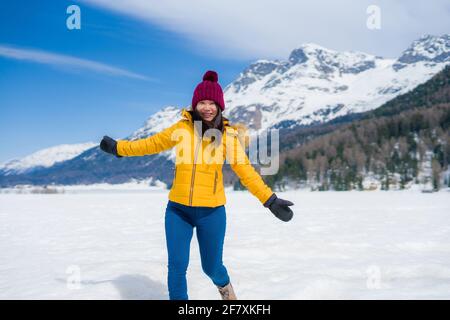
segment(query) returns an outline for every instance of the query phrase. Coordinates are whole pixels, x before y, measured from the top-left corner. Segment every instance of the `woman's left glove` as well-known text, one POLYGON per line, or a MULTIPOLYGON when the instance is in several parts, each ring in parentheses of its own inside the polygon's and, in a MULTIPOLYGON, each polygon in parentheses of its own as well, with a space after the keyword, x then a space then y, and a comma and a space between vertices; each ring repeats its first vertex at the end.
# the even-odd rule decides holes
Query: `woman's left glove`
POLYGON ((274 192, 271 197, 264 203, 264 207, 265 207, 269 208, 272 213, 278 218, 283 221, 286 222, 292 219, 293 215, 293 211, 288 207, 294 205, 292 202, 278 198, 274 192))

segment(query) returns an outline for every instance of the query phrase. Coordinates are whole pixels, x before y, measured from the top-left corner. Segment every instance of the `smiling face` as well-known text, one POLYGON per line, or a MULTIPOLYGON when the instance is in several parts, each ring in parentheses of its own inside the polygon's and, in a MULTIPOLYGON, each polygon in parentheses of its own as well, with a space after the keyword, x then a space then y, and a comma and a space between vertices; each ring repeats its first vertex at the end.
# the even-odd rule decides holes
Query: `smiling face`
POLYGON ((217 114, 218 111, 215 102, 212 100, 202 100, 197 103, 196 108, 196 109, 202 118, 206 121, 212 121, 217 114))

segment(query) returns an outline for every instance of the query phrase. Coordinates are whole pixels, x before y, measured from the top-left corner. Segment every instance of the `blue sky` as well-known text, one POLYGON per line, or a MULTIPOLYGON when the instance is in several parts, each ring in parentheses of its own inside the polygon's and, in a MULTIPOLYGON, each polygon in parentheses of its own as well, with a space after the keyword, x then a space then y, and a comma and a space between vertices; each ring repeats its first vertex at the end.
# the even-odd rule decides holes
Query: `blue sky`
POLYGON ((307 1, 215 1, 195 0, 189 1, 87 0, 79 1, 51 0, 30 1, 0 1, 0 162, 24 156, 40 149, 60 144, 99 141, 104 134, 118 138, 126 136, 140 127, 151 114, 168 105, 185 106, 190 103, 192 92, 206 70, 213 69, 219 73, 219 81, 224 88, 252 61, 262 58, 274 58, 287 59, 289 52, 304 42, 313 42, 337 50, 357 50, 394 58, 415 39, 425 33, 440 35, 450 30, 449 19, 450 8, 447 1, 437 1, 431 6, 418 1, 395 2, 389 1, 360 1, 357 5, 350 1, 307 1), (368 30, 365 24, 367 6, 371 4, 378 4, 382 10, 382 30, 368 30), (77 3, 81 10, 81 30, 68 30, 66 26, 67 6, 77 3))
POLYGON ((189 104, 193 90, 205 70, 211 68, 218 71, 220 83, 230 83, 250 60, 232 61, 200 55, 187 49, 188 43, 181 37, 151 24, 81 4, 81 30, 67 30, 66 25, 66 9, 73 1, 19 1, 0 4, 1 13, 0 44, 28 51, 37 50, 94 61, 142 75, 148 78, 143 80, 125 76, 115 75, 69 66, 50 65, 0 57, 0 143, 2 147, 0 153, 0 162, 25 155, 43 148, 66 143, 76 143, 100 140, 104 133, 119 138, 127 135, 140 127, 149 115, 167 105, 185 106, 189 104))

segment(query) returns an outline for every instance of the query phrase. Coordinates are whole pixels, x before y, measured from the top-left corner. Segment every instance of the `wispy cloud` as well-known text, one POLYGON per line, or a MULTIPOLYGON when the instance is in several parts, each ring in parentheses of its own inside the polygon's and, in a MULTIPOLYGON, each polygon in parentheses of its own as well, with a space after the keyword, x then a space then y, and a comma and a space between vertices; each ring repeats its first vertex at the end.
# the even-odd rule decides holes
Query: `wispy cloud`
POLYGON ((431 2, 419 0, 400 1, 382 0, 336 0, 295 1, 289 0, 220 0, 216 1, 204 0, 126 0, 82 0, 81 2, 130 16, 146 22, 183 35, 190 41, 190 48, 194 51, 210 55, 225 57, 229 59, 280 58, 285 59, 291 51, 306 42, 314 42, 329 48, 339 50, 356 50, 394 58, 414 40, 424 33, 439 35, 447 33, 450 28, 450 5, 448 0, 435 0, 431 2), (381 9, 381 29, 376 31, 367 29, 366 22, 368 17, 367 6, 376 4, 381 9))
POLYGON ((2 57, 19 60, 24 60, 38 63, 64 67, 70 67, 90 71, 107 75, 125 77, 142 80, 151 81, 157 81, 144 75, 143 75, 120 68, 91 60, 83 59, 72 56, 59 54, 40 50, 19 48, 0 44, 0 57, 2 57))

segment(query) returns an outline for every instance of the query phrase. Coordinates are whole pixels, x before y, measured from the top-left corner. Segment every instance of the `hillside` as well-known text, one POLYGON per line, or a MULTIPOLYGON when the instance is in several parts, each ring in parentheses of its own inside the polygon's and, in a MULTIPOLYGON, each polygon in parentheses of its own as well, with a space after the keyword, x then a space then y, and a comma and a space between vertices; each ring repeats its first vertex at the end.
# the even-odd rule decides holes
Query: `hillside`
POLYGON ((423 184, 429 190, 437 190, 444 186, 450 186, 448 167, 450 156, 450 67, 446 67, 443 71, 415 89, 388 102, 377 109, 360 115, 360 119, 352 122, 328 127, 329 132, 311 137, 282 154, 279 174, 265 178, 267 182, 277 188, 281 189, 289 185, 310 187, 315 190, 331 190, 371 189, 379 186, 385 190, 393 188, 401 189, 413 183, 423 184))

